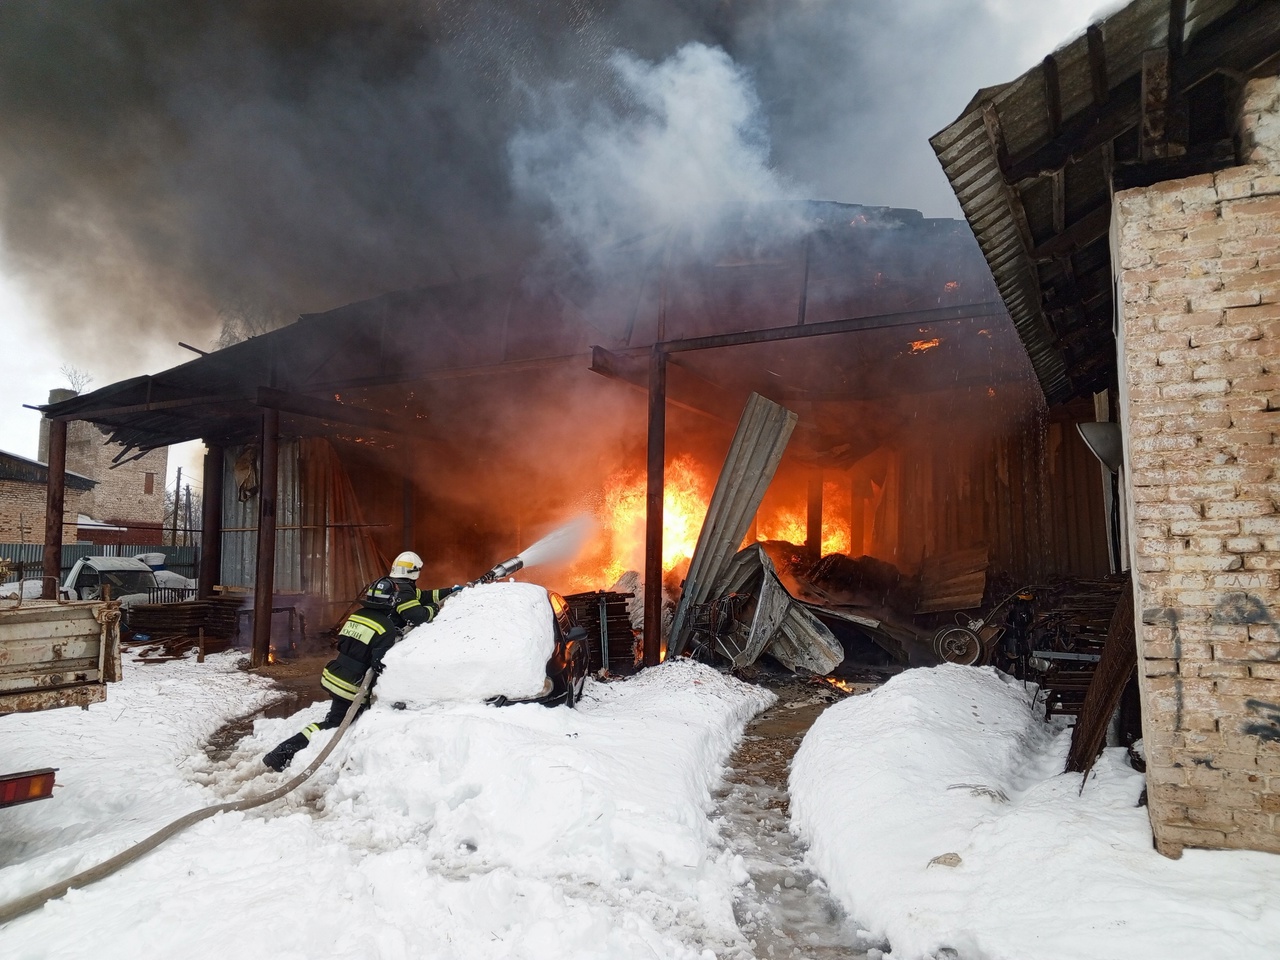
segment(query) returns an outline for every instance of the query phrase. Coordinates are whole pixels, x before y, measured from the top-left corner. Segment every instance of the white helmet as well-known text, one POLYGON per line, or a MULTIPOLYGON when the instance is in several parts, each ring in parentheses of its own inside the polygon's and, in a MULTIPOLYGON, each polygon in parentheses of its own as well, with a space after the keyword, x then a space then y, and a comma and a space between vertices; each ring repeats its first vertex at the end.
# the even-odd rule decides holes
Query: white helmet
POLYGON ((389 576, 394 579, 409 580, 416 580, 421 571, 423 563, 419 555, 413 552, 407 551, 398 555, 393 562, 389 576))

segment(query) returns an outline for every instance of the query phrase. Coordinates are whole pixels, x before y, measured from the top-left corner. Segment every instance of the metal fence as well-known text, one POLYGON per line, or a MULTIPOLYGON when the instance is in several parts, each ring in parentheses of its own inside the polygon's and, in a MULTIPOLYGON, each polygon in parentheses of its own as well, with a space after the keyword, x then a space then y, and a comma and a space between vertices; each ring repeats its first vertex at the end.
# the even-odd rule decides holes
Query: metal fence
MULTIPOLYGON (((188 578, 196 579, 199 560, 199 546, 112 545, 72 544, 62 547, 60 580, 64 580, 76 562, 83 557, 92 556, 130 557, 146 553, 159 553, 165 555, 165 568, 188 578)), ((0 582, 13 582, 18 580, 39 578, 42 574, 44 548, 42 544, 24 544, 0 543, 0 561, 9 561, 10 572, 0 582)))

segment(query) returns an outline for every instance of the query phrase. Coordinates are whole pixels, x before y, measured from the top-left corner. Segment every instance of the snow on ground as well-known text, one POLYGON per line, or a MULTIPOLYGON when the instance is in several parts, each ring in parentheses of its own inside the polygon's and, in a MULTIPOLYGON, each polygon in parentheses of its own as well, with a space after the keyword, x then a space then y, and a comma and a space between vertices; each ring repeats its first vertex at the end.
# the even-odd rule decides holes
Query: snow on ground
MULTIPOLYGON (((522 705, 500 708, 456 700, 421 701, 398 711, 387 691, 425 680, 438 665, 410 654, 418 631, 388 663, 380 694, 312 780, 275 805, 203 821, 121 872, 3 927, 6 958, 40 958, 168 956, 190 958, 532 958, 706 958, 743 944, 732 914, 733 893, 746 878, 740 858, 721 849, 709 816, 712 789, 745 722, 773 696, 690 661, 667 664, 622 683, 590 683, 578 710, 522 705)), ((192 663, 174 664, 170 690, 149 693, 146 724, 134 725, 132 738, 98 733, 126 711, 139 670, 112 688, 105 707, 80 719, 98 760, 95 790, 27 807, 28 845, 11 850, 0 873, 0 900, 7 900, 108 855, 158 824, 202 804, 258 793, 302 769, 332 733, 321 733, 283 776, 263 771, 261 753, 325 712, 327 704, 316 704, 286 720, 262 719, 226 762, 209 761, 188 731, 190 699, 202 688, 192 663), (105 816, 113 824, 109 839, 88 840, 105 816), (122 832, 118 820, 122 806, 142 813, 122 832), (114 767, 136 750, 127 773, 114 767), (74 853, 60 853, 65 828, 74 853)), ((0 764, 42 757, 64 734, 42 727, 56 712, 33 716, 16 736, 7 729, 0 764)), ((443 642, 451 620, 443 617, 427 635, 443 642)))
POLYGON ((237 671, 235 654, 212 655, 202 665, 191 661, 142 664, 126 653, 123 680, 108 686, 108 699, 84 710, 69 708, 0 716, 0 774, 55 766, 57 786, 51 799, 0 810, 0 904, 107 858, 172 819, 176 808, 184 811, 207 803, 208 793, 190 780, 191 760, 210 735, 230 718, 251 712, 274 698, 270 681, 237 671))
POLYGON ((805 738, 791 773, 793 828, 811 844, 810 860, 855 919, 891 944, 894 960, 942 956, 1009 960, 1166 960, 1171 957, 1273 960, 1280 955, 1280 855, 1189 850, 1176 862, 1153 851, 1146 807, 1136 806, 1145 780, 1127 765, 1123 750, 1107 750, 1080 794, 1081 776, 1061 773, 1071 735, 1042 721, 1022 685, 993 670, 946 666, 907 671, 873 693, 853 697, 825 711, 805 738), (945 853, 960 856, 957 866, 929 863, 945 853))

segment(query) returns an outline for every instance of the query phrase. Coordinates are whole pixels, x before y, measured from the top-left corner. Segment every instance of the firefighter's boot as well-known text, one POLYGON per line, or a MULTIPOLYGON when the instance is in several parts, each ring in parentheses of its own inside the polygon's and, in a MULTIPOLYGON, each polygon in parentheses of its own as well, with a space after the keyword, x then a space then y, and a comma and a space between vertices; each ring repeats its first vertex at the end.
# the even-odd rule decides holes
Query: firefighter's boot
POLYGON ((273 771, 279 772, 288 767, 295 755, 308 745, 309 739, 305 733, 299 733, 284 741, 263 757, 263 764, 273 771))

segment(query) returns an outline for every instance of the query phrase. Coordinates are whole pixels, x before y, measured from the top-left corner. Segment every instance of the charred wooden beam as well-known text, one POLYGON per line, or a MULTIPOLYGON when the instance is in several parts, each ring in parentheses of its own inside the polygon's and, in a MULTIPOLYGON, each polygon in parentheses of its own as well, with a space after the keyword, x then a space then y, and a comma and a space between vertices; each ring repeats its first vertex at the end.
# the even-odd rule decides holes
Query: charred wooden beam
POLYGON ((1006 310, 1000 301, 985 301, 976 303, 831 321, 800 326, 788 326, 736 333, 667 341, 661 345, 669 353, 711 349, 748 344, 773 342, 903 326, 912 326, 987 316, 999 316, 1006 310))
POLYGON ((1170 0, 1167 41, 1167 50, 1170 57, 1175 60, 1182 55, 1184 48, 1184 43, 1187 7, 1187 0, 1170 0))
POLYGON ((1030 258, 1036 262, 1049 262, 1067 256, 1097 240, 1106 236, 1109 230, 1111 213, 1110 204, 1106 203, 1090 212, 1050 239, 1029 251, 1030 258))
POLYGON ((1110 93, 1104 37, 1100 25, 1092 24, 1086 29, 1086 42, 1092 94, 1094 104, 1100 106, 1107 103, 1110 93))
POLYGON ((160 401, 151 401, 106 408, 86 407, 74 413, 49 416, 52 421, 68 421, 86 419, 96 422, 118 416, 149 412, 174 411, 194 407, 206 407, 210 405, 243 402, 250 399, 247 395, 236 393, 230 395, 224 394, 183 398, 160 401))
POLYGON ((50 424, 46 474, 45 532, 43 555, 42 584, 42 597, 47 600, 57 599, 61 576, 66 473, 67 421, 54 419, 50 424))
POLYGON ((1060 82, 1057 61, 1051 53, 1042 60, 1042 71, 1049 136, 1056 137, 1062 125, 1062 111, 1060 82))
POLYGON ((1172 147, 1169 141, 1169 125, 1171 105, 1171 77, 1169 52, 1167 48, 1145 50, 1142 56, 1141 89, 1140 158, 1145 162, 1170 155, 1172 147))
POLYGON ((809 472, 807 480, 807 500, 805 552, 811 561, 817 561, 822 556, 823 493, 823 472, 821 467, 814 467, 809 472))

